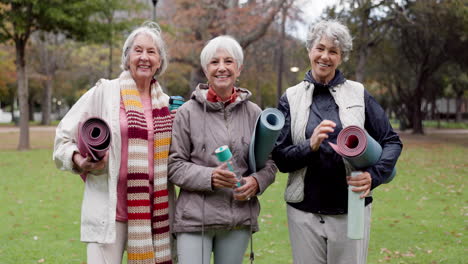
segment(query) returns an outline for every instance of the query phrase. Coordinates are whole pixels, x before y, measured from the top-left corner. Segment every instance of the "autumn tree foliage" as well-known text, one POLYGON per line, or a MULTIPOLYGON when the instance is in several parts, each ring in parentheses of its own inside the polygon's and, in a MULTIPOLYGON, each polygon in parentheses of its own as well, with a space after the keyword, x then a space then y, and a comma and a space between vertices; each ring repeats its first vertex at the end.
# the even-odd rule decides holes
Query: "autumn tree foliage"
POLYGON ((204 82, 205 78, 199 63, 199 55, 202 48, 208 40, 219 35, 228 34, 236 38, 244 49, 264 36, 267 32, 269 27, 274 21, 277 14, 284 6, 294 2, 290 0, 252 1, 248 1, 244 4, 239 4, 239 1, 227 0, 209 0, 201 1, 179 0, 173 0, 170 5, 163 6, 165 15, 163 21, 167 26, 166 40, 170 49, 171 61, 175 66, 181 64, 190 66, 189 80, 189 84, 192 89, 200 82, 204 82))
POLYGON ((89 16, 93 10, 90 1, 78 0, 57 0, 51 1, 29 0, 16 1, 8 0, 0 0, 0 42, 6 42, 11 43, 15 46, 16 58, 16 67, 20 117, 19 123, 20 127, 20 137, 18 147, 19 150, 29 149, 29 110, 28 99, 29 95, 27 74, 26 69, 26 48, 29 40, 32 33, 38 30, 51 31, 56 31, 60 30, 69 35, 82 36, 86 27, 89 16))

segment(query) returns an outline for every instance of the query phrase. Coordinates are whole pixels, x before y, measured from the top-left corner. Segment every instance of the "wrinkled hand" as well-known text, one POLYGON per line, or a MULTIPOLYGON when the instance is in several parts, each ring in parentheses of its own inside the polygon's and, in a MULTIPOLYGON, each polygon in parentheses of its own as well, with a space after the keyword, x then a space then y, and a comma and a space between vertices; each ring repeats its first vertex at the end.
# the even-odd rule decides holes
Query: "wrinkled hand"
POLYGON ((363 198, 366 197, 369 193, 371 189, 372 180, 371 175, 367 172, 362 172, 362 173, 358 175, 353 177, 349 176, 347 176, 347 184, 353 186, 352 191, 355 192, 362 192, 362 193, 359 198, 363 198))
POLYGON ((79 169, 81 171, 85 173, 102 170, 107 167, 107 165, 109 154, 107 150, 102 160, 98 161, 92 161, 91 155, 87 155, 87 157, 83 157, 80 153, 76 152, 73 154, 73 158, 72 158, 74 163, 79 169))
POLYGON ((234 189, 234 199, 242 201, 249 200, 249 199, 257 194, 259 190, 259 186, 257 181, 254 176, 243 177, 243 185, 234 189))
POLYGON ((236 185, 238 181, 235 174, 227 169, 227 166, 224 162, 223 164, 217 167, 213 170, 211 178, 212 186, 215 188, 235 188, 236 185))
POLYGON ((314 130, 312 135, 310 139, 310 147, 312 151, 316 152, 319 148, 324 139, 328 138, 328 133, 329 133, 333 132, 336 125, 333 121, 327 120, 323 120, 314 130))

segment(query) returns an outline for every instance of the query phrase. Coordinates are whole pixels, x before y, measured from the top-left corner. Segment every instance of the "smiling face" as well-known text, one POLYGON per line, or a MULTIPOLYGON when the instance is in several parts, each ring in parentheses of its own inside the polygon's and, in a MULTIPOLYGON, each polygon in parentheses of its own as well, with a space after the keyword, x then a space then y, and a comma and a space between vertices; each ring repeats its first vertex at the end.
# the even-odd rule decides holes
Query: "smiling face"
POLYGON ((341 50, 336 46, 331 38, 326 37, 322 37, 320 41, 316 42, 310 50, 309 55, 312 71, 312 75, 316 81, 324 84, 328 84, 334 77, 336 68, 341 64, 342 60, 341 50))
POLYGON ((238 66, 237 62, 235 60, 226 50, 222 49, 218 49, 211 60, 209 61, 205 71, 205 74, 207 78, 209 83, 214 89, 219 96, 220 96, 231 91, 234 86, 236 80, 239 76, 241 71, 238 66))
POLYGON ((133 78, 137 83, 151 80, 161 65, 161 59, 157 48, 154 43, 153 39, 149 35, 143 34, 137 35, 129 52, 129 69, 131 74, 133 78))

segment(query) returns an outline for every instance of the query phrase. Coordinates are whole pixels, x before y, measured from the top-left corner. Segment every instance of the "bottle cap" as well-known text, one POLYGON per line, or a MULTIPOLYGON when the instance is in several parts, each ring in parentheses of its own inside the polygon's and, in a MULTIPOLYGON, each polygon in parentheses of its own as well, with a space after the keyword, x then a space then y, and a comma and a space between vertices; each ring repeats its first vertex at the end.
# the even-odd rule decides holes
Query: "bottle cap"
POLYGON ((215 154, 220 162, 224 162, 228 160, 232 157, 232 154, 228 146, 227 145, 223 145, 215 150, 215 154))

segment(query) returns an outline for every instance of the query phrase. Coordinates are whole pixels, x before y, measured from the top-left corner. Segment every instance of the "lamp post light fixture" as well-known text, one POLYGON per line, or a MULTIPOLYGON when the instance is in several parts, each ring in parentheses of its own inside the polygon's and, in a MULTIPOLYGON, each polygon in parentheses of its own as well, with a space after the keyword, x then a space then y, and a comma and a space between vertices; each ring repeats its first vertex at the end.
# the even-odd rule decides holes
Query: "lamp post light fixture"
POLYGON ((294 73, 295 73, 299 71, 299 68, 295 66, 294 66, 290 68, 290 71, 294 73))
POLYGON ((158 0, 152 0, 153 6, 153 21, 156 21, 156 6, 158 2, 158 0))

